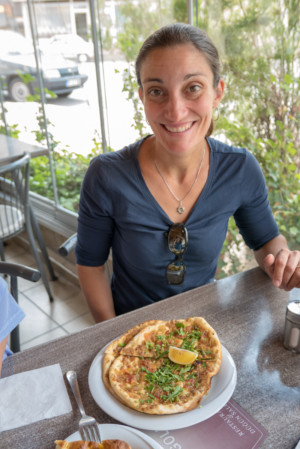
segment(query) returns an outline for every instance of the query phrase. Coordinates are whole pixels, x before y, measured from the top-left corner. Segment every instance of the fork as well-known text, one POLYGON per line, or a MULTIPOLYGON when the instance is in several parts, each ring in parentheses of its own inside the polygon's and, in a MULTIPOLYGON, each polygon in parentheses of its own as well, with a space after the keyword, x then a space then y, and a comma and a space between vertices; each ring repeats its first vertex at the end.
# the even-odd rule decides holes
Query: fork
POLYGON ((82 417, 79 422, 79 432, 82 440, 87 441, 92 441, 96 442, 101 443, 101 438, 99 429, 95 418, 91 416, 87 416, 84 409, 77 379, 77 375, 75 371, 69 371, 65 374, 69 383, 75 398, 80 411, 82 417))

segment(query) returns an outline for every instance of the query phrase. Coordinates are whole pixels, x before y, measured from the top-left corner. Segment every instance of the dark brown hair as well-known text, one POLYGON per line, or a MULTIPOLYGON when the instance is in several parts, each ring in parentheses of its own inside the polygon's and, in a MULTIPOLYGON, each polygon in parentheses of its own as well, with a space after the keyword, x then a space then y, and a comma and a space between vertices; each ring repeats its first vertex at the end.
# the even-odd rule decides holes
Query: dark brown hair
POLYGON ((216 88, 220 79, 220 72, 221 66, 217 49, 206 33, 202 30, 194 26, 182 23, 176 23, 167 25, 157 30, 146 39, 139 51, 135 64, 136 75, 139 86, 142 87, 140 75, 141 66, 144 60, 152 50, 165 47, 191 43, 204 55, 212 71, 214 80, 214 88, 216 88))
MULTIPOLYGON (((135 68, 137 80, 139 87, 142 88, 140 74, 142 63, 151 51, 155 49, 190 43, 204 55, 213 73, 213 87, 216 88, 221 77, 220 73, 221 67, 218 51, 214 44, 204 31, 194 26, 182 23, 174 23, 165 26, 157 30, 146 39, 141 47, 135 62, 135 68)), ((213 120, 206 135, 209 136, 212 132, 214 127, 213 120)))

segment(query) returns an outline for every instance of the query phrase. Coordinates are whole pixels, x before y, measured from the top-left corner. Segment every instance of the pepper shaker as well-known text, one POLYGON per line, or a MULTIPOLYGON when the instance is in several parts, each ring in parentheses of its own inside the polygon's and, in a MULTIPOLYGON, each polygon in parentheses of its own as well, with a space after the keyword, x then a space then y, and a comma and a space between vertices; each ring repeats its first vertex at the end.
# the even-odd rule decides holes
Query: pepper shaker
POLYGON ((300 353, 300 300, 295 300, 297 301, 292 301, 287 304, 286 312, 286 316, 284 336, 284 341, 283 343, 285 348, 290 350, 296 353, 300 353))

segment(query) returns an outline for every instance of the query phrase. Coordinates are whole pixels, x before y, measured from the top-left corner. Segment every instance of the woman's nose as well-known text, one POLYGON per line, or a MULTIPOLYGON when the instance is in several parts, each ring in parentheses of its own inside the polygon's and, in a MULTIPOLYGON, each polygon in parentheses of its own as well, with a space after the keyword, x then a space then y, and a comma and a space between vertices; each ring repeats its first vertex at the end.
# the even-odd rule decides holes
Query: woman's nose
POLYGON ((168 101, 166 107, 166 118, 173 121, 177 121, 181 120, 184 116, 186 108, 184 100, 179 94, 171 94, 173 95, 169 95, 168 101))

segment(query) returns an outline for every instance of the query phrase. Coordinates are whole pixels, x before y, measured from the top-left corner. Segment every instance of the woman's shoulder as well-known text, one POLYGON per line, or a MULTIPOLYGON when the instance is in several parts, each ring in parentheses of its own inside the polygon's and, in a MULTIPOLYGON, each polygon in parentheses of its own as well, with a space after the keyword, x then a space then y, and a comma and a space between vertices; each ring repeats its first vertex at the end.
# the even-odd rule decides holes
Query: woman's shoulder
POLYGON ((233 145, 223 142, 213 138, 208 138, 208 140, 212 154, 216 164, 230 164, 234 161, 242 167, 247 170, 251 167, 251 169, 255 170, 259 169, 259 164, 256 158, 247 148, 243 147, 237 147, 233 145))
POLYGON ((213 153, 225 154, 229 154, 244 155, 244 156, 250 152, 245 148, 243 147, 237 147, 232 145, 228 143, 226 143, 211 137, 210 136, 207 140, 213 153))
POLYGON ((139 149, 144 139, 141 139, 137 141, 126 146, 119 150, 103 153, 97 156, 91 160, 91 165, 95 164, 97 165, 102 164, 106 166, 117 164, 124 162, 128 162, 136 160, 139 149))
POLYGON ((121 188, 125 183, 127 186, 128 179, 134 178, 136 176, 138 160, 138 152, 143 140, 142 139, 119 150, 101 154, 92 159, 85 175, 83 185, 84 188, 96 188, 107 189, 111 192, 112 190, 121 188))

